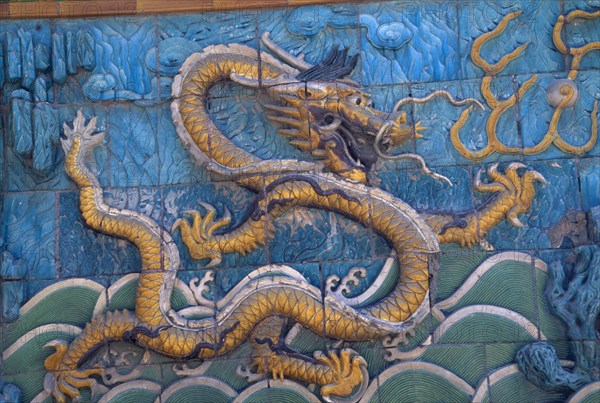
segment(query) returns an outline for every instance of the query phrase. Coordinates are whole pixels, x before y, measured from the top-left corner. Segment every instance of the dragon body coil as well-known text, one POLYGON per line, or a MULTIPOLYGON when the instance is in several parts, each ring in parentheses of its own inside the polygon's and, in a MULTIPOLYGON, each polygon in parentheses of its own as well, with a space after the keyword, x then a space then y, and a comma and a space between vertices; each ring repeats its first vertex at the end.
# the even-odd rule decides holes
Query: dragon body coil
POLYGON ((402 112, 387 113, 375 110, 357 84, 342 77, 332 81, 331 74, 349 74, 356 59, 334 51, 322 66, 312 66, 275 47, 266 36, 265 44, 286 63, 242 45, 212 46, 188 58, 174 82, 172 113, 180 138, 194 157, 215 173, 228 176, 258 194, 255 212, 248 220, 229 232, 216 231, 232 222, 228 214, 215 221, 216 210, 206 204, 206 214, 188 212, 193 220, 179 219, 175 225, 194 259, 211 259, 207 267, 220 263, 222 253, 246 253, 268 242, 273 232, 272 222, 288 210, 298 207, 323 209, 344 215, 381 234, 393 249, 399 272, 396 284, 386 296, 365 306, 349 306, 331 294, 325 295, 290 268, 269 265, 246 277, 243 288, 235 288, 218 303, 214 317, 195 319, 171 308, 170 300, 180 262, 179 252, 169 233, 151 219, 136 212, 116 209, 105 204, 97 178, 85 165, 85 156, 103 137, 95 133, 95 118, 87 126, 81 112, 65 133, 66 171, 80 189, 80 207, 84 221, 94 230, 127 239, 140 250, 142 261, 134 312, 110 312, 96 317, 72 343, 53 342, 56 352, 46 360, 46 368, 54 372, 53 396, 60 401, 77 397, 81 387, 92 387, 96 382, 91 376, 102 374, 101 368, 84 369, 88 355, 108 340, 126 340, 171 357, 207 359, 226 354, 248 340, 255 346, 254 364, 259 372, 269 372, 275 377, 291 377, 321 386, 321 395, 326 399, 349 396, 368 379, 365 360, 349 349, 317 355, 315 359, 289 351, 281 342, 285 322, 291 320, 328 338, 352 341, 374 340, 402 334, 421 319, 427 308, 430 277, 442 242, 457 242, 469 246, 481 240, 487 231, 506 217, 517 226, 517 215, 528 209, 534 194, 533 181, 544 179, 535 171, 517 174, 520 164, 511 164, 503 175, 493 166, 488 172, 494 183, 480 183, 479 174, 475 185, 478 190, 495 194, 482 210, 458 215, 449 213, 420 214, 403 201, 367 183, 367 173, 374 160, 375 138, 390 147, 406 141, 412 132, 402 112), (209 91, 218 81, 229 80, 266 91, 280 104, 264 106, 274 113, 270 119, 284 127, 279 131, 320 162, 302 162, 294 160, 263 160, 235 145, 212 121, 207 106, 209 91), (390 127, 382 140, 380 128, 390 127))

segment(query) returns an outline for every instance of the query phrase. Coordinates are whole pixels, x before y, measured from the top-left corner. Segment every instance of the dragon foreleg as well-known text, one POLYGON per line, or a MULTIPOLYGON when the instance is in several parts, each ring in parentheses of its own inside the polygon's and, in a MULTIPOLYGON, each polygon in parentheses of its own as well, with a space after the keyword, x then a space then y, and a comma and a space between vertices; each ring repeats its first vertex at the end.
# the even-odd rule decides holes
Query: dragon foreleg
POLYGON ((93 390, 98 382, 90 376, 103 374, 105 369, 98 367, 83 369, 78 368, 98 349, 111 341, 121 340, 125 334, 139 324, 139 320, 129 311, 115 311, 100 315, 87 325, 81 334, 70 344, 62 340, 56 340, 48 343, 46 347, 54 347, 56 351, 47 358, 44 363, 46 369, 54 373, 52 392, 57 401, 65 403, 67 396, 73 399, 78 397, 80 388, 87 387, 93 390))
POLYGON ((545 179, 539 172, 532 170, 527 170, 523 174, 519 174, 518 170, 526 167, 520 163, 510 163, 503 174, 497 171, 497 164, 492 165, 487 172, 493 183, 483 183, 481 179, 482 169, 478 173, 474 182, 474 190, 485 193, 493 193, 492 197, 479 208, 472 212, 460 214, 423 214, 423 218, 437 235, 440 243, 455 242, 468 247, 484 240, 484 236, 494 227, 506 218, 513 225, 519 227, 523 226, 517 215, 526 212, 531 208, 531 204, 535 194, 534 182, 546 183, 545 179))
MULTIPOLYGON (((85 154, 102 141, 102 134, 94 135, 95 125, 93 120, 86 127, 84 117, 80 112, 72 129, 66 126, 63 144, 66 154, 66 170, 80 189, 80 206, 84 219, 93 229, 128 239, 140 249, 143 264, 139 282, 135 314, 128 311, 107 313, 96 317, 71 344, 58 340, 49 344, 57 349, 45 362, 45 366, 53 375, 53 395, 59 401, 78 398, 80 388, 94 388, 98 382, 91 377, 103 374, 102 368, 87 369, 82 366, 95 351, 109 341, 129 341, 165 355, 182 358, 209 358, 229 352, 246 340, 256 324, 275 315, 290 316, 312 330, 324 325, 323 315, 346 317, 335 307, 324 307, 319 290, 312 290, 308 284, 300 284, 295 280, 288 284, 281 280, 267 281, 263 279, 240 297, 231 310, 219 315, 217 320, 195 321, 195 328, 173 326, 161 309, 161 297, 169 298, 170 294, 163 295, 162 286, 166 281, 165 276, 178 268, 172 264, 179 260, 175 250, 169 253, 170 238, 159 231, 157 225, 147 217, 137 213, 113 208, 104 204, 101 190, 96 177, 89 171, 84 162, 85 154), (304 308, 300 311, 289 311, 291 306, 304 308)), ((362 380, 362 371, 356 372, 354 368, 361 365, 358 358, 351 360, 349 353, 342 352, 339 359, 335 355, 320 359, 317 367, 312 360, 300 360, 280 354, 271 359, 271 366, 278 362, 287 367, 283 373, 323 385, 323 395, 351 393, 354 384, 362 380)), ((352 322, 351 318, 346 318, 346 334, 339 335, 346 338, 357 337, 365 340, 375 337, 380 333, 366 323, 352 322)))

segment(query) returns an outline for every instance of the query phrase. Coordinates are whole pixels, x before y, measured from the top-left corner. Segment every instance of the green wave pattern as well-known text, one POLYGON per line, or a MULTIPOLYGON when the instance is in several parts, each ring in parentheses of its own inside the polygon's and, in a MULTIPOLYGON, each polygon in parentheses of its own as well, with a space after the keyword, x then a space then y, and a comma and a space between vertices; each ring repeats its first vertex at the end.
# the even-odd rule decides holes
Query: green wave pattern
MULTIPOLYGON (((48 341, 59 338, 71 340, 76 336, 75 332, 52 330, 44 331, 41 326, 53 324, 73 325, 81 328, 90 320, 102 292, 77 285, 67 285, 43 298, 26 313, 10 326, 5 334, 2 350, 13 349, 9 357, 3 361, 3 380, 14 384, 22 390, 24 401, 29 401, 42 391, 45 372, 42 361, 52 352, 43 347, 48 341), (10 346, 29 331, 33 336, 17 348, 10 346)), ((509 319, 488 313, 478 312, 464 317, 444 332, 440 339, 422 353, 417 360, 434 364, 451 372, 475 389, 484 379, 485 370, 491 371, 513 362, 516 351, 534 338, 520 326, 509 319)), ((547 273, 521 262, 500 261, 484 274, 453 308, 446 312, 447 317, 469 305, 490 305, 502 307, 518 313, 540 327, 541 331, 551 340, 563 337, 564 329, 560 321, 549 313, 543 292, 547 279, 547 273), (535 295, 526 292, 535 286, 538 291, 535 295)), ((447 401, 469 401, 472 397, 438 374, 421 369, 414 369, 389 376, 379 384, 379 390, 369 401, 415 401, 424 396, 438 396, 447 401)), ((443 253, 436 301, 449 297, 488 256, 484 253, 443 253)), ((252 384, 235 372, 251 352, 243 346, 238 351, 208 367, 204 375, 223 382, 239 393, 252 384)), ((496 382, 491 391, 494 400, 518 400, 523 394, 531 390, 539 401, 557 400, 557 394, 551 394, 534 387, 519 373, 496 382)), ((143 374, 141 378, 160 383, 163 389, 183 378, 175 374, 172 363, 163 357, 154 354, 152 364, 143 374)), ((368 343, 355 343, 352 347, 368 358, 372 383, 383 370, 392 371, 397 364, 382 361, 382 348, 368 343)), ((307 401, 297 390, 286 388, 273 382, 273 389, 253 392, 246 401, 264 401, 268 399, 284 402, 307 401)), ((196 385, 183 388, 172 394, 169 401, 180 401, 199 396, 210 396, 210 401, 231 401, 230 397, 211 386, 196 385)), ((132 279, 113 294, 107 304, 107 309, 133 309, 137 280, 132 279)), ((412 349, 437 328, 444 325, 429 315, 416 329, 410 344, 398 348, 404 351, 412 349)), ((291 345, 299 350, 308 352, 327 347, 318 336, 302 329, 291 345)), ((147 391, 125 388, 112 401, 143 401, 156 399, 158 395, 147 391)), ((187 304, 184 294, 175 288, 172 299, 174 309, 184 308, 187 304)), ((560 358, 566 358, 569 346, 554 343, 560 358)))

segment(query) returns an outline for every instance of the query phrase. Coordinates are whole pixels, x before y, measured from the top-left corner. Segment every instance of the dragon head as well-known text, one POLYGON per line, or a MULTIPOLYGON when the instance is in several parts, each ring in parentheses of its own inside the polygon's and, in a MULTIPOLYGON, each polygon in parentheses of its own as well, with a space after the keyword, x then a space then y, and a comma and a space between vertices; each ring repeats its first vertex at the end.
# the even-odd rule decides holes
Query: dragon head
MULTIPOLYGON (((320 159, 329 170, 345 177, 365 183, 367 179, 367 173, 376 161, 391 147, 399 146, 413 137, 413 128, 407 124, 406 113, 402 112, 387 113, 376 109, 370 99, 371 95, 362 90, 359 84, 345 77, 353 70, 358 56, 347 57, 347 50, 334 49, 320 64, 297 70, 288 67, 286 73, 270 79, 267 74, 261 81, 240 77, 232 77, 236 82, 266 89, 270 97, 277 102, 264 106, 269 110, 268 119, 281 125, 280 133, 290 138, 293 145, 312 154, 315 158, 320 159)), ((418 124, 414 134, 420 136, 419 132, 422 128, 418 124)), ((301 61, 295 59, 296 67, 301 61)), ((287 54, 287 62, 292 56, 287 54)))

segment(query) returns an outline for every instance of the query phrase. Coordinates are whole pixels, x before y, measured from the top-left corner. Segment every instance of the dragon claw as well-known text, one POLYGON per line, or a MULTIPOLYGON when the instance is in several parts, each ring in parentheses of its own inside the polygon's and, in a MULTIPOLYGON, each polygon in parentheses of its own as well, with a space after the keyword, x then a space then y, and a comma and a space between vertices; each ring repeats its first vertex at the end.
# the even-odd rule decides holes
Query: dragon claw
POLYGON ((200 213, 198 211, 194 210, 186 210, 182 212, 183 215, 187 215, 193 218, 197 217, 195 216, 200 216, 200 213))
MULTIPOLYGON (((367 363, 364 359, 351 349, 342 349, 339 353, 329 352, 327 356, 320 352, 315 353, 315 359, 322 364, 328 367, 331 372, 332 377, 331 382, 321 387, 321 394, 326 401, 331 402, 338 400, 334 396, 343 397, 349 397, 356 388, 360 386, 362 390, 368 381, 368 374, 366 370, 367 363)), ((362 394, 363 391, 357 392, 362 394)))
POLYGON ((508 165, 503 173, 498 172, 498 164, 496 163, 489 167, 487 171, 488 175, 494 182, 487 184, 481 182, 481 175, 483 168, 479 170, 475 178, 474 185, 475 189, 482 192, 491 192, 496 193, 508 203, 512 205, 510 209, 505 215, 509 223, 516 227, 521 228, 525 226, 518 217, 519 214, 526 212, 530 209, 535 192, 534 183, 539 182, 545 185, 548 183, 542 174, 534 170, 528 170, 521 174, 517 171, 528 167, 522 163, 518 162, 513 162, 508 165))
POLYGON ((80 397, 80 389, 89 387, 92 391, 97 390, 98 382, 90 376, 95 375, 103 376, 104 369, 97 365, 93 368, 87 369, 65 368, 63 361, 69 345, 63 340, 52 340, 44 346, 54 348, 55 352, 48 357, 44 363, 47 370, 51 371, 50 380, 48 387, 57 401, 62 403, 67 401, 67 396, 74 401, 78 401, 80 397))
POLYGON ((205 265, 205 269, 209 269, 217 266, 222 262, 222 258, 219 256, 211 259, 209 263, 205 265))
POLYGON ((543 186, 547 186, 548 184, 548 183, 544 176, 540 173, 536 171, 531 171, 533 179, 541 183, 543 186))
POLYGON ((475 175, 473 182, 473 188, 479 192, 493 193, 493 197, 488 201, 487 206, 467 221, 465 226, 461 227, 450 226, 442 228, 441 239, 445 242, 457 242, 463 247, 470 247, 483 241, 486 234, 504 218, 513 226, 521 229, 525 224, 519 219, 519 215, 530 210, 536 193, 535 182, 539 182, 545 185, 547 183, 543 175, 532 169, 522 170, 528 168, 522 162, 512 162, 502 171, 498 170, 498 162, 487 168, 487 175, 492 181, 488 183, 482 181, 482 175, 486 168, 480 168, 475 175), (449 236, 446 230, 451 231, 449 236))
POLYGON ((214 231, 231 223, 231 215, 226 208, 222 218, 216 221, 214 221, 217 211, 212 205, 202 202, 198 202, 206 211, 204 217, 199 211, 193 210, 186 210, 182 212, 182 215, 190 217, 192 220, 191 224, 186 218, 180 218, 176 220, 172 227, 172 231, 179 229, 181 232, 183 242, 187 247, 193 259, 205 259, 209 257, 210 261, 204 268, 211 268, 220 264, 222 260, 221 254, 213 237, 214 231))
POLYGON ((514 226, 520 228, 524 227, 524 224, 520 221, 518 217, 514 216, 516 217, 508 217, 508 221, 514 226))
POLYGON ((90 119, 87 125, 85 123, 85 117, 81 109, 79 109, 76 118, 72 121, 73 129, 66 124, 63 124, 64 133, 60 140, 63 150, 67 155, 73 147, 75 138, 80 140, 82 152, 90 149, 103 142, 105 132, 96 132, 97 126, 97 116, 90 119))
POLYGON ((512 162, 514 163, 510 163, 507 169, 510 170, 515 170, 521 168, 526 168, 526 165, 522 164, 524 163, 516 162, 512 162))

